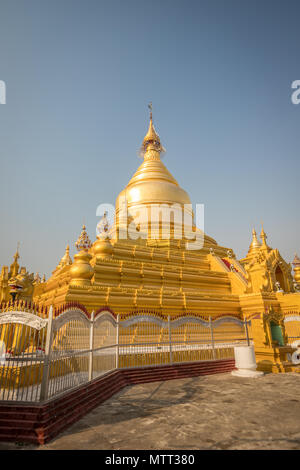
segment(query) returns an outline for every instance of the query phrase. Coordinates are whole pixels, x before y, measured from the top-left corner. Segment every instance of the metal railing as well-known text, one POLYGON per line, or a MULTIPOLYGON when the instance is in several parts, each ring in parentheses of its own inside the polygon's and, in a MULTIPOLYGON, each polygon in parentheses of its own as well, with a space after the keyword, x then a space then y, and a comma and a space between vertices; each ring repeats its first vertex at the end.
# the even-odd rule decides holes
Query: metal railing
POLYGON ((234 358, 234 346, 241 344, 249 344, 248 322, 229 315, 217 318, 189 315, 174 317, 165 317, 154 312, 128 315, 115 315, 107 309, 88 315, 86 311, 78 307, 70 307, 55 313, 51 307, 47 318, 43 318, 35 312, 7 311, 0 313, 0 339, 6 347, 6 352, 0 358, 0 401, 42 402, 51 399, 116 369, 155 366, 170 364, 234 358))

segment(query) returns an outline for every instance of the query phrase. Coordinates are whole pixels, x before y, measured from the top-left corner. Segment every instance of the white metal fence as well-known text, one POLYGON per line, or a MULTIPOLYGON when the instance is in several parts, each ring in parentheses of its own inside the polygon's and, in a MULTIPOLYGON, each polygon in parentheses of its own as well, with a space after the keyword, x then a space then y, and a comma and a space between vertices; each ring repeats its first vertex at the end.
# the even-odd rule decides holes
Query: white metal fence
POLYGON ((195 361, 201 361, 234 358, 233 349, 235 345, 249 342, 247 323, 234 316, 225 316, 215 319, 189 315, 174 317, 164 317, 154 312, 145 312, 141 314, 115 316, 111 311, 105 309, 89 316, 82 308, 71 306, 55 315, 51 306, 46 318, 36 312, 30 312, 13 310, 0 313, 0 339, 6 346, 6 350, 0 359, 0 401, 13 401, 36 402, 49 400, 81 385, 87 383, 108 372, 119 368, 144 367, 195 361))

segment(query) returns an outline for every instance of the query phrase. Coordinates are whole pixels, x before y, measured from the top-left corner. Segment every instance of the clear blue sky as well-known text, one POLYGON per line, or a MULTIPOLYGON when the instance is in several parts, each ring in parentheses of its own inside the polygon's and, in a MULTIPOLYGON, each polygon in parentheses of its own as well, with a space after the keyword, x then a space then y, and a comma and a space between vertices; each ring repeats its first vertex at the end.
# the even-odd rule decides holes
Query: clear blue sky
POLYGON ((30 271, 50 274, 64 253, 68 241, 74 254, 74 245, 84 220, 91 238, 95 240, 96 206, 103 202, 113 203, 140 163, 137 152, 148 125, 147 102, 153 101, 155 125, 167 150, 164 162, 183 188, 187 190, 193 202, 205 203, 205 231, 221 244, 231 247, 239 257, 244 256, 249 246, 253 225, 259 233, 262 219, 270 246, 278 248, 287 261, 291 261, 295 251, 300 252, 299 193, 299 139, 300 107, 291 103, 291 82, 300 78, 299 46, 300 42, 300 1, 252 0, 84 0, 0 0, 0 78, 7 84, 7 105, 0 105, 0 147, 1 163, 0 186, 1 205, 0 264, 9 264, 20 240, 21 263, 30 271))

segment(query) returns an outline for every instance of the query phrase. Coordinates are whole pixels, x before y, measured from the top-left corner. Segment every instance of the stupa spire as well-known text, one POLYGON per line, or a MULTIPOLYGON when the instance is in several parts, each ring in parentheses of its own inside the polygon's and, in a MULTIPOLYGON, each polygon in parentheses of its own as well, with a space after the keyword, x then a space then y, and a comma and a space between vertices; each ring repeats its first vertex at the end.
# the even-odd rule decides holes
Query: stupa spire
POLYGON ((252 241, 249 248, 248 254, 258 251, 261 247, 261 244, 258 239, 257 236, 255 229, 253 227, 252 234, 252 241))
POLYGON ((294 259, 292 263, 294 266, 295 267, 299 267, 300 269, 300 259, 297 254, 296 252, 294 258, 294 259))
MULTIPOLYGON (((60 269, 68 265, 70 265, 72 264, 72 260, 70 256, 70 250, 69 243, 66 247, 65 252, 59 263, 53 272, 53 274, 57 273, 60 269)), ((46 280, 46 279, 42 281, 45 282, 46 280)), ((45 274, 44 277, 45 279, 45 274)))
POLYGON ((60 267, 64 267, 63 266, 72 264, 72 260, 69 253, 70 253, 70 250, 69 243, 66 247, 65 253, 61 260, 59 264, 60 267))
POLYGON ((263 226, 263 222, 262 224, 262 228, 261 232, 260 237, 262 240, 262 248, 268 249, 269 251, 270 247, 267 244, 266 239, 267 241, 267 236, 265 232, 263 226))
POLYGON ((152 110, 152 103, 149 103, 148 107, 150 111, 150 118, 149 127, 147 132, 143 140, 141 148, 141 153, 144 157, 145 160, 150 159, 160 159, 160 153, 165 152, 165 150, 161 144, 159 136, 156 131, 153 123, 152 110))
POLYGON ((14 258, 14 260, 10 267, 10 277, 14 277, 18 274, 19 270, 19 268, 18 259, 20 258, 19 251, 19 243, 18 241, 16 253, 15 254, 13 258, 14 258))

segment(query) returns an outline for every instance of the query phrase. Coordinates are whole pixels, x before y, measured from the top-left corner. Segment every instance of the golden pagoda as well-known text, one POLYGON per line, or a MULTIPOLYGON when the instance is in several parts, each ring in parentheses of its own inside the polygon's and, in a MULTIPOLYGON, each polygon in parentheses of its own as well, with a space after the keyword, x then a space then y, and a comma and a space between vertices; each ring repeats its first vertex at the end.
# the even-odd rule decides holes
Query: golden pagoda
POLYGON ((149 128, 142 142, 143 161, 125 188, 116 198, 115 225, 100 232, 95 242, 91 245, 84 227, 76 246, 79 252, 72 261, 66 263, 63 258, 48 281, 35 287, 33 302, 47 306, 51 304, 55 306, 72 301, 81 302, 90 312, 102 306, 108 306, 116 313, 125 313, 144 308, 151 308, 167 315, 175 315, 185 312, 216 315, 222 313, 240 313, 238 292, 233 292, 230 278, 231 274, 221 259, 227 256, 228 248, 220 246, 209 236, 203 234, 203 246, 199 249, 187 250, 187 243, 191 236, 201 232, 194 224, 190 198, 171 174, 161 160, 161 153, 165 152, 154 126, 151 111, 149 128), (163 207, 173 207, 170 224, 153 220, 153 210, 163 207), (190 219, 187 230, 183 230, 183 218, 190 219), (171 225, 169 237, 164 236, 167 225, 171 225), (126 203, 126 213, 121 209, 124 202, 126 203))
MULTIPOLYGON (((260 352, 266 347, 266 334, 265 314, 272 311, 272 318, 279 321, 286 312, 300 309, 300 294, 298 289, 300 260, 294 261, 296 276, 293 280, 291 265, 282 258, 278 250, 268 246, 266 233, 262 227, 260 243, 254 228, 252 232, 252 239, 247 255, 241 260, 237 259, 233 250, 220 244, 196 227, 191 202, 188 194, 179 184, 160 159, 164 150, 159 136, 154 127, 151 108, 149 127, 141 146, 143 161, 129 182, 116 199, 114 224, 110 227, 104 215, 96 241, 91 242, 84 226, 76 244, 77 252, 72 263, 68 245, 64 255, 48 280, 34 283, 27 273, 27 295, 39 306, 57 306, 74 301, 84 305, 89 312, 107 306, 117 314, 124 314, 151 309, 163 315, 174 316, 185 313, 215 317, 224 314, 235 314, 243 318, 261 314, 259 321, 262 335, 260 352), (170 208, 170 219, 161 218, 161 211, 170 208), (190 243, 194 244, 191 250, 190 243)), ((10 278, 18 277, 17 255, 9 272, 7 267, 3 267, 0 279, 0 299, 7 302, 10 298, 9 285, 10 278)), ((269 355, 274 353, 273 344, 269 344, 269 355)), ((17 298, 22 299, 26 291, 20 291, 17 298)))

